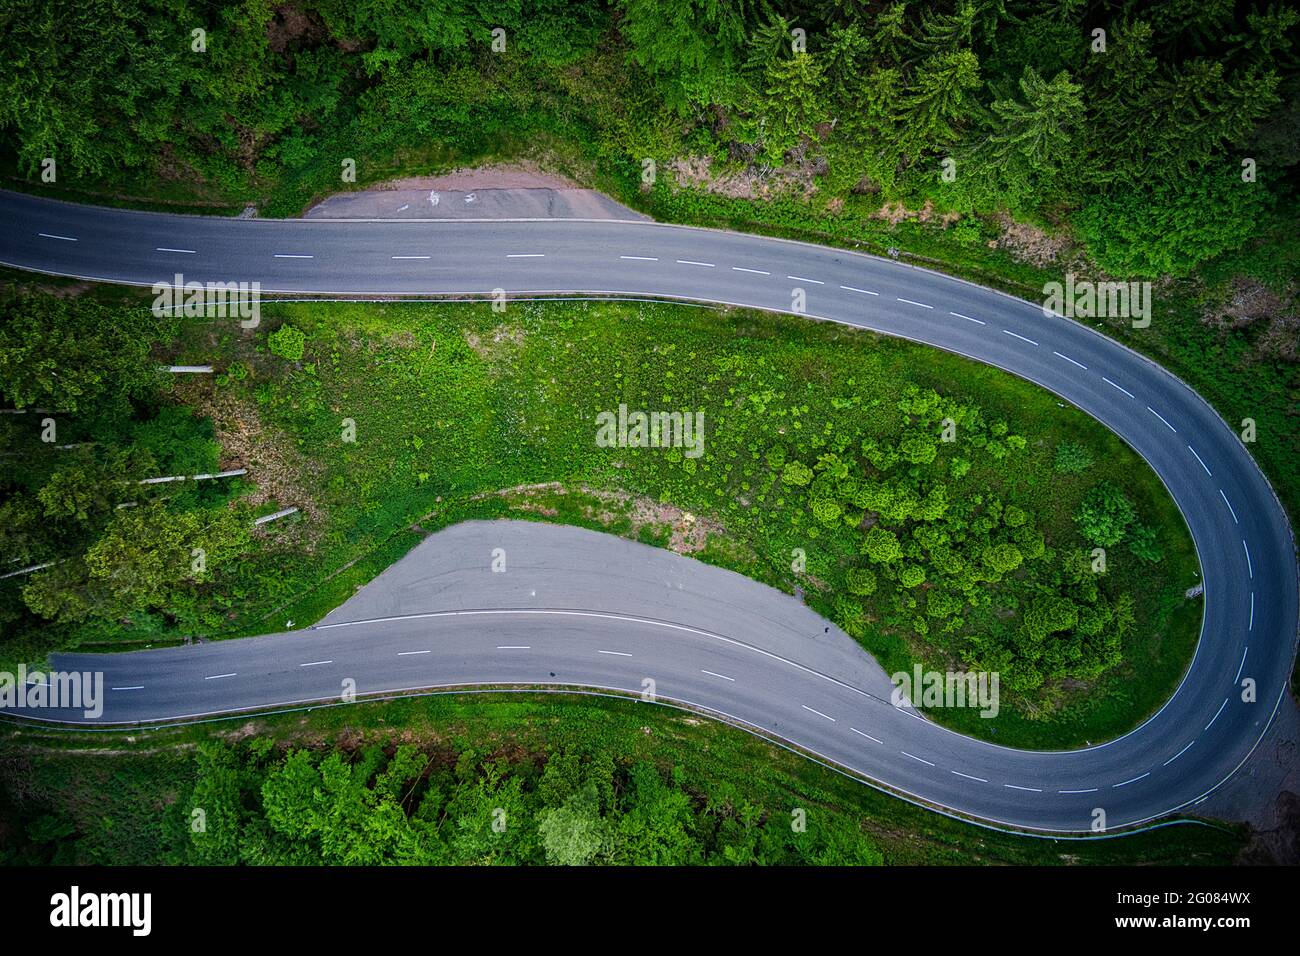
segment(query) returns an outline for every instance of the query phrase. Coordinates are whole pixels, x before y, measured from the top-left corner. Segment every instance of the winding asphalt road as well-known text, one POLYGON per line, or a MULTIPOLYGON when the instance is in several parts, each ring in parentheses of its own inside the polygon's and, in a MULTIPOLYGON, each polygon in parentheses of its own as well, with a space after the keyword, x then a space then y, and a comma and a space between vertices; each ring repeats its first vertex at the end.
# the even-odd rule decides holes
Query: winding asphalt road
MULTIPOLYGON (((1244 763, 1281 704, 1297 643, 1297 581, 1294 545, 1285 513, 1239 438, 1198 395, 1159 366, 1085 326, 990 290, 890 261, 802 243, 652 223, 596 221, 405 221, 231 220, 94 208, 0 192, 0 265, 109 282, 152 285, 182 273, 186 281, 258 281, 266 292, 361 294, 620 294, 716 302, 791 313, 800 289, 809 315, 931 344, 991 364, 1044 386, 1106 424, 1144 457, 1163 480, 1188 523, 1202 564, 1205 587, 1203 629, 1196 655, 1174 698, 1139 728, 1108 744, 1070 752, 1021 752, 961 737, 889 703, 884 674, 845 637, 775 590, 652 549, 574 531, 504 523, 443 531, 311 631, 130 655, 57 657, 56 668, 97 668, 110 676, 105 713, 96 723, 150 721, 337 696, 342 676, 354 679, 359 693, 443 685, 555 683, 637 691, 651 678, 659 698, 688 702, 766 730, 909 796, 986 821, 1041 831, 1089 832, 1100 807, 1111 831, 1193 807, 1244 763), (523 562, 500 576, 487 571, 484 546, 515 548, 523 562), (1242 700, 1246 682, 1254 683, 1254 701, 1242 700)), ((79 714, 31 713, 24 716, 82 720, 79 714)))

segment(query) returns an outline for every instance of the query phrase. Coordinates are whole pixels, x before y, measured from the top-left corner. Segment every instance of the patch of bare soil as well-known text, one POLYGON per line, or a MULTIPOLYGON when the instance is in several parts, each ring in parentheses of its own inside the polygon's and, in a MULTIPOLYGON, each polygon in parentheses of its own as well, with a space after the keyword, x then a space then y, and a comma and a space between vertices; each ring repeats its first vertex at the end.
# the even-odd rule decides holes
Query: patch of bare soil
POLYGON ((669 528, 668 550, 687 555, 701 551, 707 546, 710 534, 722 534, 724 529, 718 522, 693 515, 674 506, 624 492, 595 489, 585 485, 578 485, 570 489, 559 481, 513 487, 475 496, 473 501, 491 497, 502 497, 521 510, 554 517, 559 511, 540 500, 541 496, 577 494, 597 503, 582 505, 584 516, 605 526, 624 518, 630 519, 632 536, 644 528, 669 528))
POLYGON ((1207 325, 1223 331, 1237 330, 1260 325, 1263 329, 1256 342, 1255 352, 1258 358, 1264 360, 1280 360, 1293 363, 1300 359, 1300 307, 1294 282, 1289 286, 1285 295, 1280 295, 1256 280, 1239 276, 1234 279, 1224 300, 1207 306, 1202 314, 1202 321, 1207 325))
POLYGON ((1004 214, 998 218, 1002 233, 989 243, 990 248, 1002 248, 1007 250, 1015 260, 1041 267, 1058 262, 1073 244, 1067 238, 1052 236, 1033 225, 1017 222, 1004 214))
POLYGON ((466 328, 464 335, 467 345, 481 358, 494 367, 510 352, 523 344, 525 336, 525 332, 522 326, 517 324, 503 324, 494 328, 486 339, 473 331, 466 328))
POLYGON ((298 526, 304 539, 301 543, 309 552, 321 527, 322 511, 303 483, 303 478, 316 472, 317 467, 296 450, 286 437, 263 424, 255 403, 234 396, 231 390, 218 387, 213 382, 179 382, 174 386, 178 397, 199 415, 212 418, 216 439, 223 449, 222 469, 246 468, 256 488, 243 500, 255 506, 272 503, 282 506, 296 506, 310 519, 298 526))
POLYGON ((892 201, 886 203, 874 214, 875 218, 886 220, 894 227, 904 220, 914 220, 924 223, 937 223, 945 227, 957 221, 961 218, 960 214, 953 212, 937 214, 932 201, 928 200, 920 209, 908 209, 902 202, 892 201))
POLYGON ((458 169, 441 175, 408 177, 377 184, 371 188, 375 190, 386 191, 406 189, 462 191, 495 188, 538 188, 562 190, 585 188, 566 177, 547 171, 532 161, 523 160, 509 163, 490 164, 479 167, 458 169))
POLYGON ((816 190, 815 178, 824 167, 818 160, 808 160, 794 163, 775 169, 764 166, 750 165, 723 171, 714 168, 713 158, 708 156, 686 156, 673 159, 666 166, 677 188, 689 187, 730 198, 751 199, 770 199, 780 197, 810 198, 816 190))

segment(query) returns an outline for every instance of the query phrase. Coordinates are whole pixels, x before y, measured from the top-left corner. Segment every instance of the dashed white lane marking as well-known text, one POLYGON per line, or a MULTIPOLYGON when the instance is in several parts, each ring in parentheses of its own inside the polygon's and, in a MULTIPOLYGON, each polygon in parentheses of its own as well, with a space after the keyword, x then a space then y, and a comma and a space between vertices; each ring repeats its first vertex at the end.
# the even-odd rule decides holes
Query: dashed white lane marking
POLYGON ((1041 789, 1008 784, 1002 785, 1007 788, 1030 792, 1042 793, 1041 789))
POLYGON ((1213 724, 1226 707, 1229 698, 1225 697, 1225 699, 1214 716, 1204 729, 1208 730, 1213 724))
POLYGON ((155 251, 170 253, 185 254, 197 254, 196 250, 164 247, 156 247, 155 251))
POLYGON ((130 686, 117 686, 111 687, 111 690, 116 691, 131 691, 144 689, 144 685, 134 685, 130 686))
POLYGON ((498 645, 495 649, 502 650, 526 650, 531 649, 531 646, 525 645, 498 645))
POLYGON ((1078 794, 1098 792, 1099 788, 1089 788, 1085 789, 1058 790, 1058 794, 1078 794))
POLYGON ((38 233, 39 237, 58 240, 75 242, 79 240, 77 238, 52 234, 38 233))
POLYGON ((628 652, 621 652, 606 650, 599 650, 598 653, 611 656, 617 656, 630 657, 633 655, 628 652))
POLYGON ((1248 631, 1253 631, 1253 624, 1255 604, 1255 595, 1252 590, 1250 597, 1250 615, 1248 627, 1248 631))
POLYGON ((1239 670, 1234 678, 1234 684, 1238 682, 1244 669, 1244 666, 1248 652, 1248 646, 1244 648, 1241 662, 1239 666, 1239 670))
POLYGON ((1195 742, 1194 740, 1188 742, 1181 750, 1168 760, 1164 762, 1163 766, 1167 766, 1176 760, 1192 746, 1195 742))
POLYGON ((626 260, 643 261, 659 261, 657 257, 635 256, 621 255, 620 259, 626 260))
POLYGON ((933 306, 927 304, 904 298, 896 297, 896 300, 901 302, 928 309, 933 309, 933 306))
POLYGON ((1112 788, 1119 788, 1135 782, 1144 778, 1150 775, 1149 771, 1138 776, 1122 782, 1112 785, 1112 788))
POLYGON ((311 259, 315 256, 306 254, 274 254, 274 258, 299 259, 311 259))
POLYGON ((301 663, 298 666, 302 667, 319 666, 319 665, 332 664, 334 660, 324 660, 320 661, 301 663))
POLYGON ((832 722, 835 722, 835 718, 830 717, 830 716, 806 706, 807 705, 801 705, 803 709, 822 717, 832 722))
POLYGON ((417 651, 398 652, 398 656, 407 656, 422 655, 431 653, 431 650, 415 650, 417 651))
POLYGON ((761 270, 739 267, 731 267, 733 271, 770 276, 770 272, 761 270))
POLYGON ((786 278, 796 281, 807 282, 818 284, 825 284, 825 281, 793 275, 787 275, 786 278))
POLYGON ((988 325, 985 321, 962 314, 954 312, 950 312, 949 314, 968 321, 983 325, 988 325))
POLYGON ((1228 507, 1234 521, 1234 524, 1239 524, 1235 511, 1232 507, 1224 491, 1220 487, 1220 494, 1228 507))
POLYGON ((507 254, 505 258, 540 258, 545 257, 545 254, 533 253, 529 253, 527 254, 507 254))
POLYGON ((1192 446, 1188 445, 1189 450, 1201 465, 1204 470, 1205 470, 1206 474, 1212 477, 1212 473, 1206 464, 1192 446))
POLYGON ((842 285, 839 287, 844 290, 878 297, 879 293, 864 289, 842 285))
POLYGON ((989 782, 987 779, 964 773, 960 771, 952 770, 950 772, 961 777, 980 782, 989 782))
POLYGON ((883 743, 880 739, 850 726, 851 731, 872 741, 878 743, 883 743))
POLYGON ((685 260, 677 259, 676 262, 680 264, 690 265, 703 267, 716 268, 715 264, 700 261, 690 260, 685 260))
POLYGON ((207 676, 203 679, 210 680, 230 678, 238 676, 237 673, 229 673, 207 676))
POLYGON ((1038 343, 1033 340, 1007 329, 1002 329, 1004 333, 1038 347, 1038 343))
POLYGON ((1132 399, 1136 397, 1126 389, 1107 378, 1103 375, 1103 381, 1120 391, 1132 399))
POLYGON ((391 259, 396 260, 427 260, 431 258, 429 255, 404 255, 402 256, 392 256, 391 259))
POLYGON ((1248 566, 1248 574, 1253 580, 1253 567, 1249 550, 1245 540, 1243 538, 1242 544, 1248 566))
POLYGON ((927 765, 934 767, 936 764, 905 751, 900 750, 899 753, 912 759, 927 765))
POLYGON ((701 673, 731 682, 735 682, 735 679, 719 673, 701 669, 701 673))
POLYGON ((1087 370, 1087 366, 1079 362, 1064 354, 1057 351, 1053 351, 1053 354, 1062 359, 1082 369, 1087 370))
POLYGON ((1148 410, 1171 430, 1172 432, 1177 433, 1177 431, 1172 424, 1171 424, 1161 415, 1149 406, 1147 406, 1148 410))

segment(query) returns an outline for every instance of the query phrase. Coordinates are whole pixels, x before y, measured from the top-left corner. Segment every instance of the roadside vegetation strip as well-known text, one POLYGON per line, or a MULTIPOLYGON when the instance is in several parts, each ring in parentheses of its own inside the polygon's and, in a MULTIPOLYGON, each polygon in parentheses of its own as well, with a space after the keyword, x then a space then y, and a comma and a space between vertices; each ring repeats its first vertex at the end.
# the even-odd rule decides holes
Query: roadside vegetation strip
MULTIPOLYGON (((1154 475, 1115 436, 1080 412, 1060 409, 1050 395, 1004 373, 926 348, 861 332, 782 318, 658 305, 512 304, 503 316, 482 305, 267 305, 263 329, 252 337, 225 336, 228 360, 216 376, 172 381, 169 400, 215 416, 215 437, 244 433, 247 450, 271 459, 250 473, 274 497, 292 499, 312 520, 280 527, 236 564, 211 562, 204 581, 174 581, 172 595, 194 606, 200 634, 253 633, 314 621, 420 539, 419 533, 462 518, 514 514, 595 526, 676 548, 784 588, 804 587, 813 606, 848 630, 892 672, 913 667, 1002 671, 1004 704, 996 721, 949 710, 931 716, 969 734, 1027 746, 1061 746, 1118 735, 1153 710, 1170 694, 1195 645, 1200 606, 1181 597, 1197 566, 1180 517, 1154 475), (599 447, 594 409, 704 413, 702 456, 683 448, 599 447), (1054 644, 1094 633, 1074 666, 1052 669, 1014 655, 1012 637, 1022 627, 1046 628, 1054 644), (1123 533, 1103 576, 1085 567, 1090 535, 1117 522, 1123 533), (214 628, 202 608, 236 591, 247 595, 214 628), (946 442, 944 420, 960 422, 946 442), (674 328, 669 346, 657 333, 674 328)), ((212 325, 177 321, 176 361, 212 351, 212 325)), ((138 640, 153 618, 127 614, 118 640, 138 640)))
MULTIPOLYGON (((331 792, 336 820, 349 819, 349 801, 365 800, 374 770, 412 773, 396 825, 418 829, 416 809, 428 791, 444 783, 444 813, 455 819, 473 805, 505 806, 531 838, 523 843, 545 860, 547 843, 539 828, 543 813, 604 772, 626 782, 638 773, 649 792, 626 786, 627 802, 598 802, 598 818, 612 824, 642 796, 670 797, 645 808, 665 842, 657 844, 657 853, 717 853, 738 843, 768 862, 847 862, 842 854, 858 853, 888 865, 999 863, 1227 863, 1246 843, 1241 829, 1177 826, 1110 840, 1036 840, 981 828, 905 803, 735 727, 621 699, 523 691, 510 694, 452 694, 238 719, 239 735, 231 722, 87 735, 0 724, 0 753, 41 754, 25 764, 0 759, 0 785, 16 773, 28 774, 11 811, 20 821, 40 817, 59 826, 18 829, 23 836, 0 849, 2 862, 47 862, 58 845, 69 862, 176 863, 225 862, 254 843, 236 838, 262 827, 266 782, 288 772, 318 774, 324 761, 351 785, 331 792), (202 841, 194 835, 186 808, 208 806, 208 822, 233 839, 202 841), (371 747, 389 748, 393 726, 403 727, 405 770, 396 771, 397 754, 375 758, 371 747), (789 824, 800 809, 808 822, 804 838, 789 824), (738 809, 746 804, 762 811, 742 826, 738 809), (499 797, 519 786, 518 802, 503 804, 499 797), (158 794, 177 794, 176 801, 160 805, 158 794), (507 754, 489 772, 490 754, 507 754), (752 843, 770 825, 769 838, 752 843)), ((481 845, 471 838, 447 848, 420 833, 420 846, 448 853, 441 862, 513 862, 505 857, 471 858, 481 845)), ((377 854, 372 862, 390 862, 370 829, 336 845, 377 854)), ((295 838, 295 846, 321 862, 340 862, 319 842, 295 838)), ((256 846, 278 853, 281 837, 273 832, 256 846)), ((617 856, 626 845, 613 834, 615 862, 650 862, 617 856)))

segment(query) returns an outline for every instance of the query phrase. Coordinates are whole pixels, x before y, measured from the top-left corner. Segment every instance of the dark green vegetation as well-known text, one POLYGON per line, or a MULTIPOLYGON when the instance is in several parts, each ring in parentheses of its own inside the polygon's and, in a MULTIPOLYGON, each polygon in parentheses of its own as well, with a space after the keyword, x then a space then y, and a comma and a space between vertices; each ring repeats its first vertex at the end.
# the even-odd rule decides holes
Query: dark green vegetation
POLYGON ((346 707, 130 735, 0 729, 0 863, 244 863, 527 862, 785 864, 1226 864, 1245 844, 1241 830, 1182 825, 1116 840, 1084 841, 1026 839, 968 826, 907 804, 732 728, 658 707, 608 699, 520 694, 507 697, 451 696, 346 707))
POLYGON ((1037 299, 1064 275, 1158 278, 1150 327, 1134 331, 1122 317, 1103 321, 1107 329, 1183 375, 1234 424, 1254 420, 1257 454, 1294 517, 1300 508, 1300 430, 1296 429, 1299 251, 1295 198, 1300 142, 1299 17, 1288 5, 1265 2, 1028 2, 1024 0, 951 0, 860 4, 703 0, 491 0, 470 5, 329 0, 194 2, 17 0, 0 13, 0 155, 31 187, 74 198, 232 211, 251 201, 266 215, 293 214, 328 192, 485 159, 531 155, 665 219, 776 232, 902 254, 1037 299), (45 157, 57 160, 58 182, 46 186, 37 178, 45 157), (356 162, 356 186, 340 176, 348 159, 356 162), (504 29, 505 50, 493 49, 493 29, 504 29))
MULTIPOLYGON (((231 323, 184 323, 165 352, 183 364, 224 356, 216 377, 178 379, 122 417, 84 460, 36 440, 37 416, 10 416, 8 439, 20 464, 8 489, 2 551, 32 561, 69 560, 4 585, 5 611, 16 635, 4 650, 9 659, 63 645, 124 647, 180 637, 255 633, 314 621, 419 540, 419 534, 465 518, 513 514, 603 528, 684 551, 786 589, 802 586, 810 603, 862 642, 890 672, 926 666, 1000 671, 1003 714, 987 721, 973 711, 936 715, 968 732, 1024 745, 1066 745, 1118 734, 1171 694, 1194 648, 1201 608, 1181 594, 1196 581, 1196 559, 1180 517, 1153 473, 1111 433, 1047 393, 999 371, 923 347, 807 320, 659 305, 576 304, 488 306, 271 305, 255 333, 231 323), (141 443, 179 469, 172 446, 211 453, 212 427, 233 463, 249 467, 250 495, 221 481, 131 488, 107 485, 91 462, 129 460, 141 443), (679 448, 598 448, 596 415, 619 408, 703 412, 706 442, 698 459, 679 448), (297 505, 307 519, 248 533, 252 514, 297 505), (208 555, 201 574, 191 564, 194 546, 208 555), (116 509, 128 490, 142 507, 116 509), (1104 568, 1091 552, 1106 547, 1104 568)), ((58 391, 36 391, 28 399, 58 406, 58 391)), ((22 306, 39 317, 44 297, 22 306)), ((58 305, 56 320, 83 307, 58 305)))

